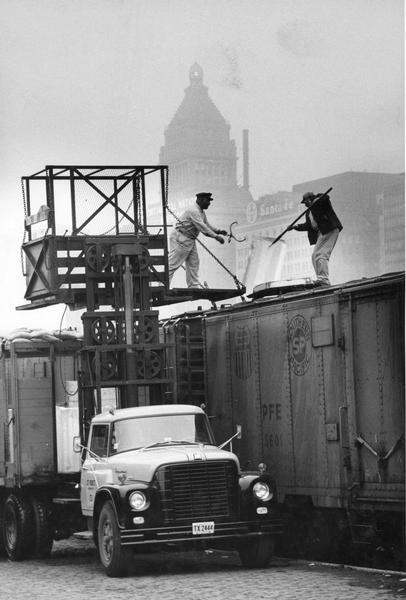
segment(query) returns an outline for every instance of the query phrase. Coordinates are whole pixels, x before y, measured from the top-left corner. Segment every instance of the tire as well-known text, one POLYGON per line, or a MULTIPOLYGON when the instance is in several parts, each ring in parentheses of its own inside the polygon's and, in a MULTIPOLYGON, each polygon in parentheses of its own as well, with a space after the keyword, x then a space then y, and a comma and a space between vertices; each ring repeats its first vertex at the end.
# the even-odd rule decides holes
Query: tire
POLYGON ((4 518, 3 520, 4 508, 4 498, 0 496, 0 557, 6 556, 6 552, 3 539, 3 524, 4 518))
POLYGON ((50 511, 47 503, 37 498, 32 498, 31 503, 33 515, 34 531, 34 547, 33 556, 36 558, 46 558, 51 554, 53 543, 52 528, 50 522, 50 511))
POLYGON ((274 552, 275 542, 273 537, 269 536, 261 536, 256 538, 251 542, 247 542, 238 549, 239 554, 242 565, 247 568, 264 568, 268 566, 274 552))
POLYGON ((13 561, 19 561, 30 556, 33 550, 33 541, 32 510, 30 504, 25 498, 12 494, 8 496, 4 505, 3 520, 3 542, 6 553, 9 559, 13 561))
POLYGON ((104 568, 107 575, 111 577, 121 577, 127 575, 131 556, 131 551, 127 548, 121 546, 120 539, 120 533, 115 511, 111 501, 107 501, 103 506, 100 515, 98 525, 98 548, 100 560, 104 568))
POLYGON ((93 540, 93 541, 94 542, 97 552, 99 548, 98 529, 97 524, 93 524, 92 528, 93 540))

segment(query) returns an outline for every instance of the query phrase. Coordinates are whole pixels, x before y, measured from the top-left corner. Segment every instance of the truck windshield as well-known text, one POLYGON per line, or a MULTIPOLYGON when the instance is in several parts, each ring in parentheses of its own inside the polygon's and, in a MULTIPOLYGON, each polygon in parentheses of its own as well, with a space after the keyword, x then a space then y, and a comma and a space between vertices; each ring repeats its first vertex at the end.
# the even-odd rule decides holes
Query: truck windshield
POLYGON ((184 443, 199 444, 215 444, 206 415, 202 414, 172 414, 170 415, 156 415, 122 420, 113 423, 111 433, 109 455, 155 445, 164 445, 184 443))

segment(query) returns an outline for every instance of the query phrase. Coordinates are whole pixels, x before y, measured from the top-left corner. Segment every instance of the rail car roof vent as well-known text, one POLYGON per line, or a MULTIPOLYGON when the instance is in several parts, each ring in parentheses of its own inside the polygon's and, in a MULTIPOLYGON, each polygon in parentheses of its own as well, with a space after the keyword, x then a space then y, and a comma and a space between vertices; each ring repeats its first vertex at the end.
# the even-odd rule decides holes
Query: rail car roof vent
POLYGON ((252 293, 248 297, 256 299, 266 296, 275 296, 287 293, 301 291, 314 288, 315 286, 313 281, 309 278, 299 278, 297 279, 282 280, 276 281, 272 281, 260 284, 254 287, 252 293))

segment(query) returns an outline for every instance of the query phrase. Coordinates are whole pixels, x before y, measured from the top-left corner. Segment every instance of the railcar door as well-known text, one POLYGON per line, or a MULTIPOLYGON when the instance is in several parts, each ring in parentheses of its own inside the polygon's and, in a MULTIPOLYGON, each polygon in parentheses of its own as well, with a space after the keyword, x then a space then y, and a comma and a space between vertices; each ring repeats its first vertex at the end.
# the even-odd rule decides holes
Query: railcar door
POLYGON ((404 314, 400 285, 370 289, 365 292, 354 293, 348 300, 350 325, 348 335, 350 341, 347 351, 347 376, 353 380, 353 392, 350 398, 349 426, 352 451, 352 463, 357 475, 354 497, 363 502, 381 502, 382 506, 395 502, 402 503, 404 490, 404 426, 405 418, 404 395, 404 352, 403 348, 404 314))
POLYGON ((260 392, 264 450, 267 462, 274 466, 281 494, 308 497, 315 506, 338 506, 343 476, 339 428, 339 408, 343 402, 343 393, 340 374, 341 353, 337 334, 338 307, 335 298, 329 296, 316 301, 310 298, 285 304, 270 305, 261 309, 258 316, 259 348, 261 379, 260 392))

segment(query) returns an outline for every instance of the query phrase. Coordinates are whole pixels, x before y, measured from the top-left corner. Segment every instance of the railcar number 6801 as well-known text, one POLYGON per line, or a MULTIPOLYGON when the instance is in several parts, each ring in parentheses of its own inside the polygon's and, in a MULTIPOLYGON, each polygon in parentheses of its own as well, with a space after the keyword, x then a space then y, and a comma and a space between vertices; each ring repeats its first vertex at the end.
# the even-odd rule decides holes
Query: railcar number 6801
POLYGON ((282 447, 283 443, 282 442, 282 436, 281 434, 271 433, 265 433, 264 436, 264 441, 265 445, 267 448, 278 447, 282 447))

